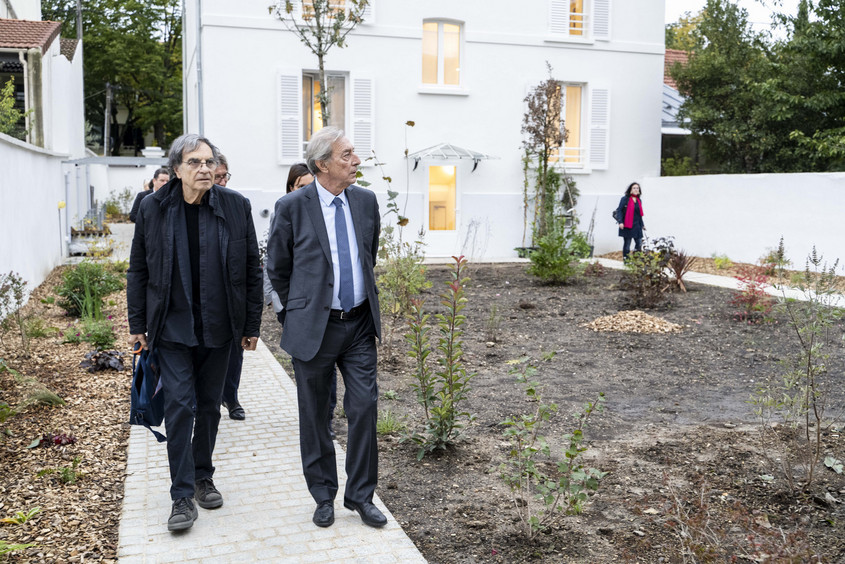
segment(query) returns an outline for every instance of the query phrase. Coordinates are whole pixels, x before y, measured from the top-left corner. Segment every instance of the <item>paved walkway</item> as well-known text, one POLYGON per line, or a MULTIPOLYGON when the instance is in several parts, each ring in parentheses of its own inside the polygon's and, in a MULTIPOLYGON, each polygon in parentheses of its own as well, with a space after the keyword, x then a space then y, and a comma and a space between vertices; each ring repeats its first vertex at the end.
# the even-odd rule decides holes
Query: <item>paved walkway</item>
MULTIPOLYGON (((165 445, 157 443, 150 432, 134 425, 130 433, 124 501, 120 523, 118 556, 121 564, 178 562, 213 563, 243 562, 302 563, 342 562, 423 564, 425 560, 380 500, 373 501, 388 516, 388 524, 380 530, 365 526, 357 514, 343 508, 341 495, 335 504, 336 520, 330 528, 318 528, 310 521, 316 505, 307 490, 301 470, 298 436, 298 422, 295 386, 263 342, 259 342, 257 352, 246 352, 239 395, 247 413, 246 421, 232 421, 223 411, 215 454, 215 484, 224 496, 224 506, 213 511, 198 508, 199 517, 190 530, 176 535, 167 531, 166 522, 170 512, 169 475, 165 445)), ((345 482, 344 466, 345 454, 336 442, 341 493, 345 482)))

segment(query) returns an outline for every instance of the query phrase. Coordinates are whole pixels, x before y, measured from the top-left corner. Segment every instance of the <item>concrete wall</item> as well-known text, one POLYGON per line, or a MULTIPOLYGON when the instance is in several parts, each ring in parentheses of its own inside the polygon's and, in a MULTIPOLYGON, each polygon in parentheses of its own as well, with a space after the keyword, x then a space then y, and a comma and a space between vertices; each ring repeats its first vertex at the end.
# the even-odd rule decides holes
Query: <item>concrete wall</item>
MULTIPOLYGON (((838 258, 845 262, 845 236, 842 229, 842 195, 845 184, 845 173, 799 173, 795 174, 721 175, 679 177, 639 178, 643 191, 644 218, 649 237, 674 236, 676 246, 695 256, 727 255, 731 260, 754 263, 776 245, 783 236, 788 258, 796 268, 803 268, 807 256, 814 246, 831 263, 838 258)), ((595 198, 582 198, 579 212, 588 220, 597 201, 596 253, 621 250, 622 243, 610 214, 618 203, 626 186, 620 186, 616 194, 595 198)), ((842 263, 838 272, 845 273, 842 263)))
POLYGON ((0 161, 3 165, 3 172, 0 176, 0 259, 0 273, 17 272, 28 284, 29 291, 39 285, 56 265, 61 263, 65 249, 67 218, 78 212, 70 207, 60 210, 59 202, 67 199, 63 177, 62 161, 68 155, 54 153, 27 144, 6 135, 0 134, 0 161))

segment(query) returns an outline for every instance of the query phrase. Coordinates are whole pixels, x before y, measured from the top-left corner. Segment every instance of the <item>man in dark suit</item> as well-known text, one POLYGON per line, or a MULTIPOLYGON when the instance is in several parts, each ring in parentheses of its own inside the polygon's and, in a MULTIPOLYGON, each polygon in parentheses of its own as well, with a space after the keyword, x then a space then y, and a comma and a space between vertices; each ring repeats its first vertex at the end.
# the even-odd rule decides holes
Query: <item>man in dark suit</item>
POLYGON ((334 522, 334 501, 338 488, 335 451, 329 429, 329 395, 335 364, 339 368, 345 383, 344 409, 348 420, 345 507, 358 512, 365 524, 378 528, 386 524, 386 518, 372 502, 378 475, 376 426, 378 391, 376 337, 380 338, 379 307, 373 269, 379 243, 380 219, 377 200, 373 192, 354 185, 359 160, 351 143, 338 128, 327 127, 314 134, 307 149, 306 162, 316 179, 313 183, 278 200, 268 242, 267 272, 284 308, 278 315, 284 327, 280 346, 292 356, 296 380, 300 423, 300 444, 303 470, 308 488, 317 505, 312 522, 326 528, 334 522))
POLYGON ((168 522, 168 531, 188 530, 199 516, 193 501, 207 510, 223 506, 223 498, 213 482, 214 467, 212 460, 219 425, 221 400, 232 340, 245 350, 256 350, 262 311, 262 286, 258 248, 249 201, 239 193, 213 184, 213 176, 219 160, 219 150, 206 138, 190 133, 175 139, 169 151, 169 164, 177 177, 150 196, 143 199, 137 216, 127 279, 130 344, 151 349, 157 358, 164 395, 168 459, 170 465, 172 509, 168 522))

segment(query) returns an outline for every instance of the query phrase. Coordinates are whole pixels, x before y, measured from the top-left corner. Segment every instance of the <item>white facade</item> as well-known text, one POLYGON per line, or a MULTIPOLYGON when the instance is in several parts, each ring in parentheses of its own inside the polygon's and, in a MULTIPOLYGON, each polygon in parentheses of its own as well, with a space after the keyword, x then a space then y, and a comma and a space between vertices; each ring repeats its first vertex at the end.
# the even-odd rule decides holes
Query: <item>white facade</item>
MULTIPOLYGON (((333 48, 326 57, 326 71, 336 78, 334 96, 343 99, 343 126, 362 160, 376 153, 410 222, 409 233, 426 228, 427 256, 447 256, 459 253, 491 259, 515 255, 514 247, 523 245, 521 122, 529 88, 547 78, 546 60, 552 65, 554 78, 573 88, 567 125, 577 144, 568 152, 577 162, 566 165, 582 194, 579 205, 582 229, 586 229, 596 202, 610 209, 631 181, 659 175, 660 125, 663 66, 663 0, 624 2, 620 0, 583 0, 583 11, 572 16, 570 0, 538 0, 516 3, 499 0, 372 0, 366 20, 348 36, 346 48, 333 48), (448 143, 495 157, 475 164, 470 160, 422 160, 415 171, 403 156, 440 143, 448 143), (439 165, 454 166, 454 200, 440 206, 437 185, 444 171, 439 165), (435 45, 430 67, 423 63, 424 45, 435 45), (459 61, 449 58, 451 46, 457 45, 459 61), (404 125, 409 119, 417 124, 411 129, 404 125)), ((184 0, 185 131, 206 134, 228 157, 233 178, 229 185, 252 198, 259 238, 266 229, 268 211, 283 192, 290 163, 302 161, 303 131, 310 95, 303 93, 309 75, 317 70, 317 57, 267 9, 267 0, 184 0)), ((368 161, 362 170, 385 208, 387 187, 380 170, 368 161)), ((598 213, 595 251, 601 252, 619 247, 615 232, 603 228, 598 213)))

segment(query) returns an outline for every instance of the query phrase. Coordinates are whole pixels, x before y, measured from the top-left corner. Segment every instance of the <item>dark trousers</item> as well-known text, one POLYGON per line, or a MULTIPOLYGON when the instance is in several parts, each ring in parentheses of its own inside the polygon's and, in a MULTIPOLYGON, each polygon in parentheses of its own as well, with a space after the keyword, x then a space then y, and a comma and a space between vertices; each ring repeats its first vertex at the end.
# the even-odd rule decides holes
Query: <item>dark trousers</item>
POLYGON ((214 470, 212 457, 219 425, 221 397, 227 368, 230 346, 211 348, 200 346, 191 347, 161 340, 157 345, 157 352, 165 401, 165 422, 167 434, 167 448, 171 479, 171 496, 173 500, 194 495, 195 481, 213 476, 214 470), (196 401, 196 416, 193 410, 196 401))
POLYGON ((233 339, 228 362, 228 366, 222 398, 223 401, 230 405, 238 403, 238 392, 242 369, 243 361, 243 348, 240 339, 233 339))
POLYGON ((374 326, 369 310, 353 320, 329 319, 321 346, 315 357, 308 362, 293 358, 297 390, 300 424, 300 446, 304 476, 310 493, 317 503, 335 499, 338 488, 335 448, 329 433, 331 383, 337 366, 344 380, 345 392, 343 403, 348 422, 346 467, 347 479, 344 500, 359 503, 372 501, 378 477, 378 459, 376 425, 378 413, 377 358, 374 326))
POLYGON ((629 256, 632 239, 635 243, 635 252, 640 252, 642 249, 642 237, 637 238, 631 237, 623 237, 623 260, 629 256))

